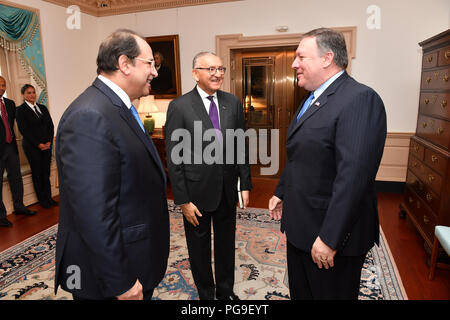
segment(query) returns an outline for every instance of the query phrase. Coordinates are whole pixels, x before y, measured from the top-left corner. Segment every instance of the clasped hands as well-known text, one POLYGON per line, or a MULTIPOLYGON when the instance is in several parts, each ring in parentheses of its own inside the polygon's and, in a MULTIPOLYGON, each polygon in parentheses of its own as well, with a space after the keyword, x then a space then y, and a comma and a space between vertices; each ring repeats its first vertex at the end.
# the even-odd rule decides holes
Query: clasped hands
MULTIPOLYGON (((188 203, 180 205, 182 211, 187 221, 195 227, 199 225, 199 223, 197 217, 202 217, 202 215, 196 206, 191 202, 188 203)), ((242 192, 241 190, 244 208, 248 207, 249 199, 249 191, 247 190, 243 190, 242 192)))
MULTIPOLYGON (((321 269, 324 267, 327 269, 334 266, 334 258, 336 251, 327 245, 322 241, 320 237, 317 237, 311 249, 311 253, 312 259, 317 266, 321 269)), ((270 218, 276 220, 280 220, 282 216, 282 207, 283 201, 279 198, 273 195, 269 202, 269 212, 270 218)))
POLYGON ((39 144, 38 147, 41 151, 47 150, 51 148, 51 142, 48 142, 44 144, 42 143, 39 144))

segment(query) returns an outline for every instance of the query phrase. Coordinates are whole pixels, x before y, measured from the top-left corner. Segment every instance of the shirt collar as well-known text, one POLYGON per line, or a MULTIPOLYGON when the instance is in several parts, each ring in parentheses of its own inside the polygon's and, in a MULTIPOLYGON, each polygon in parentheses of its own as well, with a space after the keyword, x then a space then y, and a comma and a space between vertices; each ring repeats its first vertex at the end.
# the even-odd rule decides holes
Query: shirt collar
POLYGON ((126 92, 115 83, 107 78, 101 75, 98 75, 98 79, 99 79, 106 85, 115 93, 117 94, 127 107, 129 109, 130 109, 132 104, 130 99, 126 92))
MULTIPOLYGON (((197 85, 197 90, 202 99, 208 99, 206 98, 210 96, 208 93, 207 93, 197 85)), ((212 96, 217 100, 217 92, 215 92, 212 96)))
POLYGON ((36 104, 36 102, 34 105, 29 102, 25 100, 26 104, 31 108, 33 109, 36 104))
POLYGON ((333 83, 339 76, 343 74, 345 70, 341 70, 341 71, 337 73, 333 76, 327 80, 320 86, 314 92, 314 101, 333 83))

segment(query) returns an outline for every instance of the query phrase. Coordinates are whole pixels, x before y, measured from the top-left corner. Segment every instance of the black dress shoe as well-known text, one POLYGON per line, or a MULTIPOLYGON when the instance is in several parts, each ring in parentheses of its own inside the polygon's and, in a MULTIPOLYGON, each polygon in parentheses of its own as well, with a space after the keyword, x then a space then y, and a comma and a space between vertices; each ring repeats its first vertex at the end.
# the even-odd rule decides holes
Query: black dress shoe
POLYGON ((46 202, 40 202, 40 204, 43 208, 48 209, 52 207, 52 205, 50 203, 46 202))
POLYGON ((217 299, 218 300, 240 300, 238 296, 233 293, 227 296, 219 296, 218 294, 217 299))
POLYGON ((6 218, 1 218, 0 221, 0 227, 11 227, 12 225, 12 223, 6 218))
POLYGON ((14 211, 13 213, 19 215, 24 215, 31 216, 36 214, 37 212, 29 210, 25 208, 26 209, 22 209, 14 211))
POLYGON ((52 206, 57 206, 59 203, 56 201, 52 199, 49 199, 48 203, 52 206))

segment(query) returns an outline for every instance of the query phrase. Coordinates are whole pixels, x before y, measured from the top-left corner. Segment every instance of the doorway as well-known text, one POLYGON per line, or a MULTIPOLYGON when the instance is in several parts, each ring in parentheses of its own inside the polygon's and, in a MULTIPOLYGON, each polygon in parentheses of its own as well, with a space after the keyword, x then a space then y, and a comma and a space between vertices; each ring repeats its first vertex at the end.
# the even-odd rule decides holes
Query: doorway
MULTIPOLYGON (((246 129, 252 129, 256 132, 257 148, 250 149, 261 151, 268 157, 262 157, 258 154, 256 163, 251 162, 251 171, 252 177, 265 178, 279 178, 286 162, 286 139, 288 126, 300 102, 307 95, 307 91, 297 86, 297 79, 291 65, 294 60, 296 47, 282 47, 278 48, 248 49, 239 49, 231 50, 231 80, 232 92, 240 98, 244 113, 246 125, 246 129)), ((251 144, 255 148, 255 143, 251 144)))

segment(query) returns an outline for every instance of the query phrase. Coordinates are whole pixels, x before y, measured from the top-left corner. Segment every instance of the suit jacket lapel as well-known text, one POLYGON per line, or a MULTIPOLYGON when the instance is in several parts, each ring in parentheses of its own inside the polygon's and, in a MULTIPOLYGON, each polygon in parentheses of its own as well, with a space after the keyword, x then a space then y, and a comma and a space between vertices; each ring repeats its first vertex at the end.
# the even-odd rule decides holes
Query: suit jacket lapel
POLYGON ((220 126, 223 138, 223 140, 225 140, 226 134, 226 128, 230 128, 229 123, 228 124, 229 118, 230 106, 229 101, 226 100, 225 95, 222 94, 222 91, 218 91, 217 94, 219 106, 220 122, 220 126))
POLYGON ((121 116, 132 130, 138 137, 147 148, 152 158, 159 168, 165 184, 166 182, 166 177, 164 169, 152 140, 147 134, 143 132, 136 120, 121 99, 107 86, 103 82, 97 78, 92 84, 108 96, 111 100, 113 104, 119 108, 119 112, 121 116))
POLYGON ((195 87, 191 92, 192 94, 192 107, 197 115, 201 120, 205 128, 205 130, 214 128, 208 114, 205 108, 205 106, 200 95, 195 87))
POLYGON ((345 80, 350 76, 345 72, 335 80, 312 104, 301 117, 298 122, 296 120, 297 116, 300 111, 301 107, 306 99, 303 100, 296 113, 292 121, 290 126, 289 126, 287 139, 289 139, 293 134, 295 132, 302 126, 302 124, 316 112, 327 104, 328 96, 334 94, 336 90, 340 85, 345 80))

